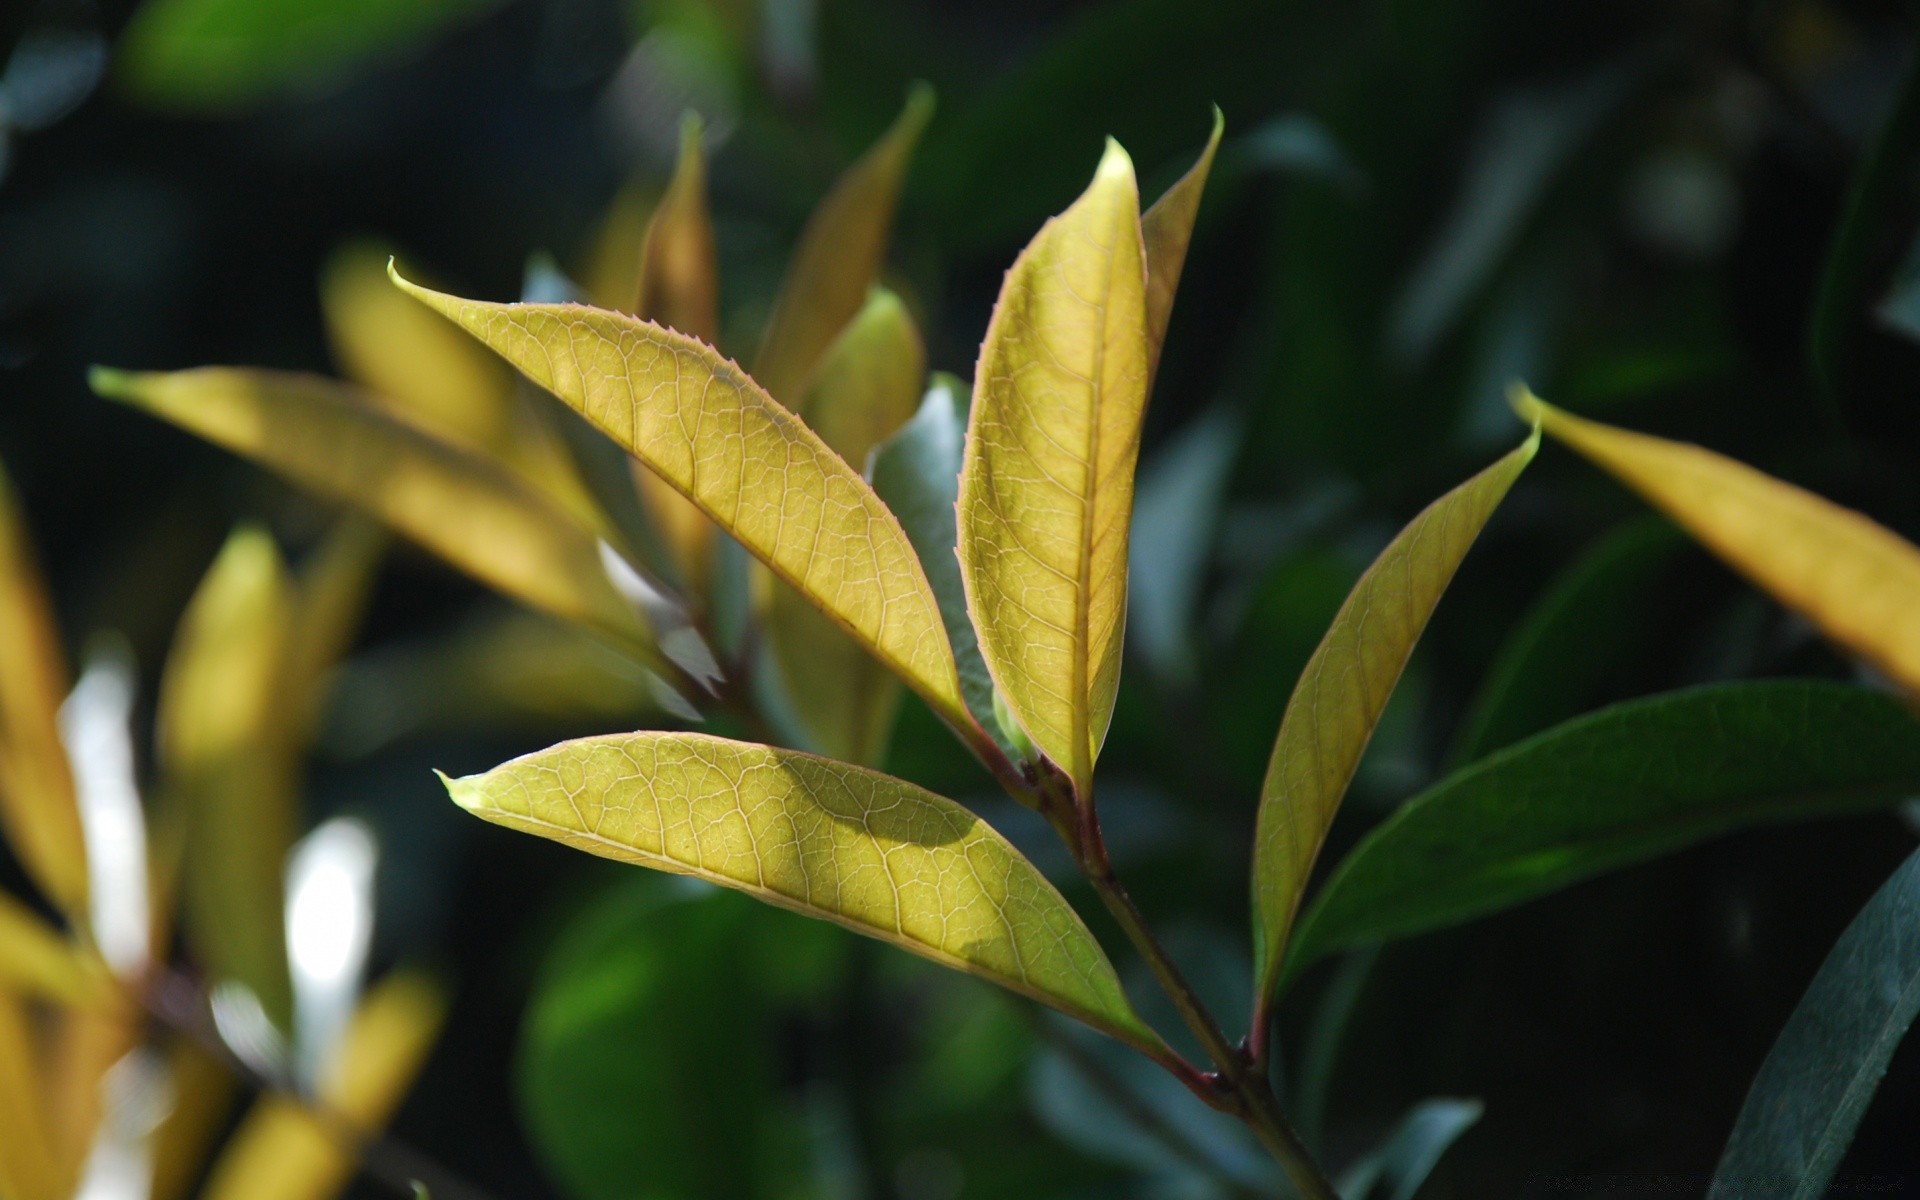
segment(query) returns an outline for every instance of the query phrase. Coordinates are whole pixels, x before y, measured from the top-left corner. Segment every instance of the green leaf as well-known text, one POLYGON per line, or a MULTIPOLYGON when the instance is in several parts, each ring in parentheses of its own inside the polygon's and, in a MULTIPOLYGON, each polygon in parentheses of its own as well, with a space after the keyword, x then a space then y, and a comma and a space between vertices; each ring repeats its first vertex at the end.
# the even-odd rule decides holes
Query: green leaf
POLYGON ((358 390, 315 376, 242 369, 208 368, 167 374, 132 374, 96 368, 91 377, 96 392, 134 405, 288 475, 293 481, 360 507, 483 582, 544 612, 594 628, 649 662, 652 639, 643 621, 609 581, 597 538, 504 469, 441 442, 381 413, 358 390))
POLYGON ((1110 141, 1090 186, 1068 210, 1045 225, 1008 272, 982 344, 960 487, 958 548, 969 605, 985 660, 1007 705, 1032 741, 1067 772, 1081 798, 1090 798, 1094 761, 1110 722, 1120 669, 1134 475, 1147 392, 1146 272, 1133 167, 1124 150, 1110 141))
POLYGON ((1072 1015, 1158 1058, 1165 1047, 1134 1013, 1104 952, 1065 900, 1004 838, 957 804, 898 779, 810 755, 694 734, 639 733, 573 741, 512 761, 485 774, 446 782, 455 802, 484 819, 620 861, 701 878, 807 915, 826 919, 947 966, 977 975, 1072 1015))
POLYGON ((291 1001, 283 922, 283 868, 296 823, 293 727, 299 715, 287 694, 294 588, 274 539, 258 528, 243 527, 232 534, 196 591, 180 621, 161 681, 157 749, 169 801, 180 806, 186 830, 183 870, 188 928, 195 948, 215 981, 245 984, 282 1031, 290 1029, 291 1001))
POLYGON ((1887 880, 1840 936, 1771 1049, 1746 1098, 1710 1188, 1709 1200, 1815 1200, 1824 1195, 1894 1054, 1920 1010, 1920 852, 1913 853, 1887 880))
POLYGON ((420 42, 440 28, 493 7, 495 0, 210 0, 146 0, 129 25, 118 48, 120 77, 139 98, 158 107, 209 113, 236 109, 280 95, 316 93, 369 59, 392 55, 420 42))
POLYGON ((1859 688, 1813 681, 1773 681, 1703 687, 1617 705, 1558 726, 1458 772, 1412 800, 1366 837, 1335 870, 1300 923, 1286 963, 1289 976, 1331 951, 1441 928, 1508 907, 1619 866, 1635 863, 1744 826, 1839 815, 1887 805, 1920 791, 1920 723, 1893 697, 1859 688))
POLYGON ((1672 526, 1656 516, 1626 523, 1582 554, 1557 578, 1504 643, 1464 721, 1453 756, 1455 763, 1470 762, 1590 708, 1602 687, 1624 661, 1643 649, 1651 629, 1652 589, 1673 562, 1684 543, 1672 526))
POLYGON ((38 886, 71 920, 86 921, 88 910, 87 859, 72 770, 59 736, 58 710, 71 685, 51 607, 12 485, 0 468, 0 825, 14 854, 38 886))
POLYGON ((669 481, 744 546, 901 676, 960 734, 977 745, 983 738, 961 702, 956 671, 936 602, 905 532, 871 487, 796 416, 781 406, 740 369, 701 342, 618 313, 575 305, 503 304, 464 300, 420 288, 395 276, 397 284, 465 328, 593 423, 635 457, 669 481))
MULTIPOLYGON (((791 587, 776 584, 765 614, 767 639, 799 720, 815 749, 835 758, 877 767, 883 755, 899 700, 899 682, 860 645, 843 635, 828 618, 791 587)), ((900 298, 877 287, 864 307, 835 342, 813 377, 801 415, 831 449, 856 470, 866 463, 874 447, 897 430, 915 413, 925 376, 925 350, 918 331, 900 298)))
POLYGON ((1253 874, 1256 970, 1256 1022, 1262 1021, 1278 980, 1290 929, 1318 853, 1368 743, 1423 630, 1463 558, 1540 443, 1537 429, 1521 446, 1430 505, 1392 541, 1354 587, 1294 687, 1270 757, 1257 817, 1253 874))
POLYGON ((655 876, 629 876, 562 929, 536 980, 516 1051, 518 1100, 534 1147, 568 1194, 582 1200, 682 1200, 791 1194, 804 1153, 796 1113, 781 1103, 775 1038, 780 1016, 752 968, 759 945, 775 934, 810 958, 839 947, 821 947, 813 931, 833 938, 833 931, 755 906, 746 898, 655 876), (712 1086, 713 1063, 720 1056, 728 1062, 726 1087, 712 1086))
POLYGON ((882 264, 899 194, 915 147, 934 110, 934 92, 923 84, 914 87, 894 124, 838 181, 812 214, 801 234, 783 283, 752 373, 769 394, 784 404, 797 404, 816 365, 843 328, 859 312, 882 264))
POLYGON ((994 686, 980 651, 977 635, 967 609, 957 550, 956 510, 971 392, 964 382, 945 373, 935 373, 916 415, 892 437, 875 448, 867 466, 873 489, 896 515, 925 570, 953 649, 964 701, 978 723, 994 737, 1003 750, 1012 750, 996 715, 994 686))
POLYGON ((1383 1200, 1412 1200, 1448 1148, 1477 1123, 1484 1111, 1484 1105, 1476 1100, 1437 1098, 1416 1104, 1384 1144, 1362 1157, 1341 1174, 1337 1189, 1342 1200, 1369 1200, 1377 1195, 1383 1200))

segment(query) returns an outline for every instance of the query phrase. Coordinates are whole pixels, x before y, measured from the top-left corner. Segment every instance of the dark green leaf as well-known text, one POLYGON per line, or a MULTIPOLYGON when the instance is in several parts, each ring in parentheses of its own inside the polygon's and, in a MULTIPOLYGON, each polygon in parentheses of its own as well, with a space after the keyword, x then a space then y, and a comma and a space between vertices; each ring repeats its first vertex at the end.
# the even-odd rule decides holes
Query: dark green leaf
POLYGON ((1827 682, 1773 681, 1704 687, 1621 704, 1564 724, 1458 772, 1410 802, 1373 832, 1340 864, 1300 923, 1285 966, 1288 978, 1326 952, 1448 926, 1743 826, 1843 814, 1887 805, 1920 790, 1920 722, 1895 699, 1882 693, 1827 682))
POLYGON ((1787 1198, 1817 1200, 1827 1188, 1894 1053, 1920 1009, 1920 852, 1914 853, 1896 870, 1839 938, 1768 1055, 1746 1099, 1712 1185, 1710 1200, 1787 1198))

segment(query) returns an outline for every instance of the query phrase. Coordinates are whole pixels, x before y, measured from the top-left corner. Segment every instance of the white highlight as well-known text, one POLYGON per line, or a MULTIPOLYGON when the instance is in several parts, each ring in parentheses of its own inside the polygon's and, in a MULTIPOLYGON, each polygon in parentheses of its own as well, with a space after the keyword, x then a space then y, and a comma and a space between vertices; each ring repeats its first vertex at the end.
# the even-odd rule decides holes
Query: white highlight
POLYGON ((374 835, 362 822, 349 818, 334 818, 317 827, 294 848, 287 867, 286 936, 294 997, 296 1066, 301 1082, 311 1089, 340 1040, 357 1001, 372 934, 374 872, 378 854, 374 835))
POLYGON ((144 970, 150 953, 150 916, 146 828, 136 777, 130 725, 135 691, 132 665, 125 651, 116 647, 94 655, 58 714, 60 734, 74 773, 89 876, 91 933, 102 956, 115 973, 126 979, 144 970))

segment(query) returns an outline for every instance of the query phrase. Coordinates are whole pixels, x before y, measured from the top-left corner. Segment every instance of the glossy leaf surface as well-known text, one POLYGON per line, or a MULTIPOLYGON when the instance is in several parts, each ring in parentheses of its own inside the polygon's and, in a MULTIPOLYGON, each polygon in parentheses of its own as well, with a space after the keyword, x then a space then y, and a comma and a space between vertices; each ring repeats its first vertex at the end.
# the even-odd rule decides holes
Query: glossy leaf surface
POLYGON ((958 549, 969 603, 986 663, 1010 710, 1035 744, 1068 772, 1082 796, 1089 795, 1095 756, 1106 733, 1119 676, 1126 593, 1128 530, 1148 375, 1144 260, 1133 166, 1119 145, 1110 142, 1090 187, 1067 211, 1047 223, 1009 270, 982 345, 960 488, 958 549))
POLYGON ((1890 695, 1812 680, 1713 685, 1617 705, 1558 726, 1456 773, 1408 803, 1366 837, 1335 870, 1302 920, 1287 962, 1289 974, 1329 951, 1439 929, 1520 903, 1609 869, 1633 863, 1748 825, 1823 817, 1883 807, 1920 790, 1920 723, 1890 695))
POLYGON ((1258 997, 1269 997, 1277 981, 1288 934, 1323 841, 1391 695, 1431 615, 1468 550, 1538 446, 1537 432, 1519 447, 1432 504, 1402 530, 1355 585, 1294 687, 1270 758, 1257 817, 1253 879, 1258 997))
POLYGON ((487 821, 555 840, 599 856, 707 880, 890 943, 935 962, 971 973, 1048 1004, 1154 1054, 1160 1042, 1135 1016, 1103 951, 1064 899, 1007 841, 962 807, 899 779, 809 755, 693 734, 640 733, 573 741, 511 761, 485 774, 447 782, 455 802, 487 821))
POLYGON ((609 582, 596 538, 509 473, 381 414, 355 389, 313 376, 254 370, 212 368, 167 374, 133 374, 96 370, 94 390, 151 412, 222 446, 283 472, 298 483, 358 506, 497 590, 545 612, 595 628, 641 653, 651 640, 642 622, 609 582))
POLYGON ((621 314, 574 305, 500 304, 464 300, 399 283, 493 348, 679 489, 743 545, 891 667, 955 725, 969 724, 938 608, 917 558, 896 519, 857 472, 735 365, 698 341, 621 314))
POLYGON ((1762 589, 1821 629, 1826 635, 1912 693, 1920 694, 1920 549, 1867 517, 1706 449, 1618 429, 1561 412, 1521 392, 1514 402, 1524 415, 1536 416, 1548 433, 1608 470, 1762 589))

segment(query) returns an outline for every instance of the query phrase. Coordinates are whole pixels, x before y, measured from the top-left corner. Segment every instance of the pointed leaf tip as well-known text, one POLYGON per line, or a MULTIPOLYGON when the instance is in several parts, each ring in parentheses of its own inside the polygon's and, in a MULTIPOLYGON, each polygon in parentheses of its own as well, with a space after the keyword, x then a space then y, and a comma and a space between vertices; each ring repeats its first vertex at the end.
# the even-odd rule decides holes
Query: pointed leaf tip
POLYGON ((96 364, 88 369, 88 385, 98 396, 115 399, 125 399, 133 389, 133 373, 126 371, 96 364))
POLYGON ((433 773, 445 788, 453 802, 466 811, 475 812, 482 803, 481 791, 478 785, 478 776, 453 777, 434 767, 433 773))
POLYGON ((1549 408, 1532 391, 1525 382, 1516 380, 1508 387, 1508 397, 1509 405, 1520 419, 1533 427, 1537 444, 1539 429, 1549 408))
POLYGON ((1129 154, 1115 138, 1109 136, 1106 140, 1104 152, 1096 171, 1096 177, 1102 179, 1130 179, 1133 174, 1133 165, 1129 154))

